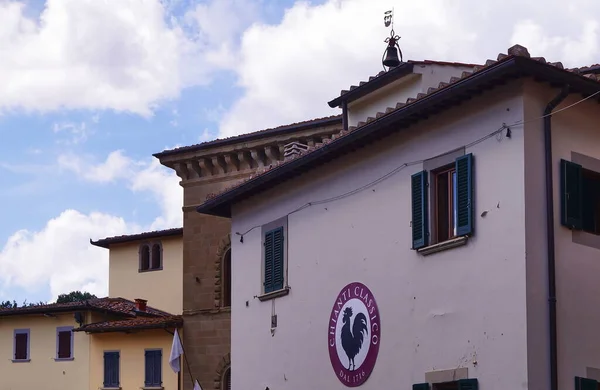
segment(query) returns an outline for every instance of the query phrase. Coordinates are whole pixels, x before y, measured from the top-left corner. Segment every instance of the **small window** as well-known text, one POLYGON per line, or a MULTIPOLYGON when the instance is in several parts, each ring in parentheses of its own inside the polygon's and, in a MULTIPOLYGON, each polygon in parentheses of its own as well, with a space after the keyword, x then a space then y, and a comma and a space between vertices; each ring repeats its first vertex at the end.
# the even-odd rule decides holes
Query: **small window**
POLYGON ((431 173, 435 182, 435 194, 433 207, 435 211, 434 216, 434 224, 436 232, 437 242, 445 241, 455 237, 457 233, 456 228, 456 198, 457 193, 456 172, 454 164, 444 167, 431 173))
POLYGON ((231 367, 228 367, 225 371, 223 375, 221 389, 224 390, 231 390, 231 367))
POLYGON ((162 387, 162 350, 145 350, 145 381, 144 383, 146 387, 162 387))
POLYGON ((73 346, 74 336, 72 331, 74 327, 57 327, 57 353, 56 360, 69 360, 73 359, 73 346))
POLYGON ((22 361, 30 361, 29 351, 30 353, 30 333, 29 329, 16 329, 14 332, 14 347, 13 354, 15 362, 22 361))
POLYGON ((583 231, 600 236, 600 173, 586 169, 582 169, 581 173, 582 175, 582 225, 583 231))
POLYGON ((222 278, 221 276, 222 284, 222 304, 225 308, 231 306, 231 248, 226 251, 226 252, 222 260, 222 278))
POLYGON ((142 245, 140 248, 140 270, 143 271, 148 270, 150 267, 150 249, 148 245, 142 245))
POLYGON ((152 245, 151 269, 160 269, 162 266, 162 249, 160 244, 156 243, 152 245))
POLYGON ((283 289, 284 279, 284 231, 282 225, 265 233, 264 240, 264 292, 267 293, 283 289))
POLYGON ((104 377, 103 388, 120 388, 119 368, 120 352, 104 352, 104 377))

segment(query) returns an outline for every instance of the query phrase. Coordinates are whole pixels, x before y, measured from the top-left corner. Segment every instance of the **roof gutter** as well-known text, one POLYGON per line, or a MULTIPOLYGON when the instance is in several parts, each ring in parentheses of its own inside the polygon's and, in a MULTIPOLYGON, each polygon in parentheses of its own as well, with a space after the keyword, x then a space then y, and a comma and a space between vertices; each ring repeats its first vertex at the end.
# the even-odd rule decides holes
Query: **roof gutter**
POLYGON ((558 381, 557 326, 556 303, 556 285, 555 252, 554 217, 553 182, 552 147, 552 112, 560 103, 564 101, 569 94, 570 87, 567 83, 563 88, 558 95, 548 103, 544 111, 544 119, 543 123, 545 155, 546 207, 546 225, 547 247, 548 285, 549 325, 549 343, 550 365, 550 390, 558 390, 558 381))

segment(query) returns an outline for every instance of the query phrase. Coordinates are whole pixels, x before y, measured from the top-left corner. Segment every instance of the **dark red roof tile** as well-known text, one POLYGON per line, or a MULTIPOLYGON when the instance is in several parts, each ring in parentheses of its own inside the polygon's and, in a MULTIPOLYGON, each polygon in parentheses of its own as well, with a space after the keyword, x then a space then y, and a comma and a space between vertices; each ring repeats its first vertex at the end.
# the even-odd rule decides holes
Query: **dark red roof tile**
POLYGON ((155 238, 173 236, 178 236, 183 234, 183 228, 172 228, 170 229, 160 230, 148 232, 144 232, 135 234, 128 235, 124 235, 109 237, 95 241, 90 240, 90 243, 95 246, 103 247, 108 249, 110 245, 148 239, 155 238))
POLYGON ((90 333, 112 332, 142 329, 156 329, 172 327, 181 327, 183 324, 183 319, 181 316, 169 315, 170 316, 156 317, 142 317, 130 319, 111 321, 106 321, 84 325, 74 330, 77 331, 84 331, 90 333))

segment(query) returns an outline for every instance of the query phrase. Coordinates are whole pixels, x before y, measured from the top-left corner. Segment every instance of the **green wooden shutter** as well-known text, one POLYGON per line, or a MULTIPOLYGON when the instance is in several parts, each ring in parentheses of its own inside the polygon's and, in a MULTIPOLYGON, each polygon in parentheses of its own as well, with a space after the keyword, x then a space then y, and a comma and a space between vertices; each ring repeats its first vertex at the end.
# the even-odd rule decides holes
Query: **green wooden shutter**
POLYGON ((429 383, 421 383, 417 384, 413 384, 412 389, 415 390, 429 390, 430 388, 430 387, 429 383))
POLYGON ((418 249, 428 245, 428 206, 427 175, 427 171, 421 171, 411 176, 411 193, 412 215, 412 249, 418 249))
POLYGON ((561 159, 561 224, 575 230, 582 230, 582 166, 572 162, 561 159))
POLYGON ((457 236, 469 235, 473 234, 473 154, 468 154, 455 159, 456 177, 456 208, 457 206, 456 215, 456 232, 457 236))
POLYGON ((478 390, 478 380, 475 378, 471 378, 469 379, 462 379, 458 381, 458 390, 478 390))
POLYGON ((264 292, 266 293, 278 290, 283 288, 284 270, 284 247, 283 242, 284 238, 283 231, 283 227, 279 227, 270 231, 265 234, 264 245, 264 292))
POLYGON ((575 390, 597 390, 598 388, 598 383, 596 380, 579 377, 575 377, 575 390))

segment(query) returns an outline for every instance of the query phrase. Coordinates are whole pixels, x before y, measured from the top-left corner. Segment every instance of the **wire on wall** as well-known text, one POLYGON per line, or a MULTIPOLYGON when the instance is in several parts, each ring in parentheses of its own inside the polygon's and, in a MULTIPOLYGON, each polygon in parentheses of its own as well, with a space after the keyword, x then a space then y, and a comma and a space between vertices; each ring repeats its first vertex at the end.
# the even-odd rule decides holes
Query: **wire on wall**
MULTIPOLYGON (((577 101, 574 103, 561 109, 549 114, 527 120, 523 119, 507 125, 503 122, 502 126, 491 133, 476 140, 470 143, 441 154, 431 157, 425 159, 417 160, 405 163, 399 166, 390 172, 365 185, 340 195, 320 200, 309 202, 280 217, 281 218, 287 217, 293 214, 312 206, 324 204, 340 200, 359 193, 376 185, 386 180, 407 167, 419 164, 436 157, 448 154, 463 148, 468 149, 490 138, 496 136, 497 141, 501 142, 505 137, 510 139, 512 136, 512 132, 511 128, 533 122, 541 120, 548 116, 557 114, 573 107, 591 98, 600 94, 600 90, 593 94, 577 101)), ((255 229, 259 228, 263 225, 256 225, 242 233, 236 232, 240 237, 240 242, 243 243, 243 237, 255 229)))

